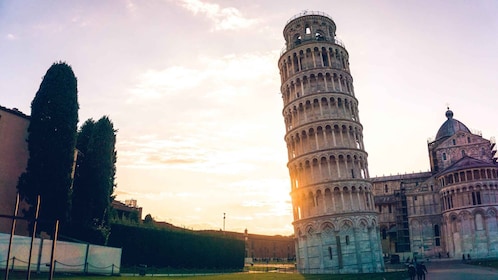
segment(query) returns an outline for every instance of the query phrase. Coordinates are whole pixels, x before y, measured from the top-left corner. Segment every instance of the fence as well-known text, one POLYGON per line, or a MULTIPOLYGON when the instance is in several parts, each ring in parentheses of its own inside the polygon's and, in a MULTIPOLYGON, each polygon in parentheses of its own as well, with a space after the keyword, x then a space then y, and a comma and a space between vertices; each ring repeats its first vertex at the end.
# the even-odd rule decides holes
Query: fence
MULTIPOLYGON (((96 274, 114 275, 120 273, 120 266, 122 249, 89 244, 67 242, 63 241, 57 241, 55 252, 55 272, 87 273, 96 274)), ((31 241, 31 237, 19 236, 14 236, 11 251, 11 258, 9 262, 9 268, 15 270, 26 271, 28 266, 29 253, 31 241)), ((35 238, 32 251, 31 270, 39 272, 49 272, 49 268, 52 245, 52 240, 35 238)), ((0 268, 4 268, 7 260, 7 254, 9 243, 10 235, 6 234, 0 233, 0 268)))

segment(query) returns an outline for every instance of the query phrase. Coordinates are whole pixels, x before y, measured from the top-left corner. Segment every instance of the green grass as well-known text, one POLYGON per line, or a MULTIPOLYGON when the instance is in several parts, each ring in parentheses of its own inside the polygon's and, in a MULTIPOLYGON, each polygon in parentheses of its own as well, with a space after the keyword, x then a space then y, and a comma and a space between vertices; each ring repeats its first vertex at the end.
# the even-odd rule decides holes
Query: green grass
MULTIPOLYGON (((351 274, 329 275, 305 275, 294 273, 278 273, 264 272, 260 273, 257 272, 253 273, 235 273, 215 275, 207 275, 203 276, 199 275, 191 276, 159 276, 152 278, 156 280, 162 279, 165 280, 187 280, 191 279, 210 280, 260 280, 272 279, 299 280, 319 280, 321 279, 334 280, 396 280, 408 278, 405 272, 375 273, 371 274, 351 274)), ((60 280, 135 280, 152 279, 149 277, 146 278, 138 276, 73 276, 55 275, 53 279, 60 280)), ((47 279, 46 275, 42 277, 41 275, 33 275, 30 279, 47 279)), ((24 279, 24 274, 23 277, 10 277, 10 279, 24 279)))
POLYGON ((498 269, 498 260, 476 260, 468 262, 469 264, 493 268, 498 269))

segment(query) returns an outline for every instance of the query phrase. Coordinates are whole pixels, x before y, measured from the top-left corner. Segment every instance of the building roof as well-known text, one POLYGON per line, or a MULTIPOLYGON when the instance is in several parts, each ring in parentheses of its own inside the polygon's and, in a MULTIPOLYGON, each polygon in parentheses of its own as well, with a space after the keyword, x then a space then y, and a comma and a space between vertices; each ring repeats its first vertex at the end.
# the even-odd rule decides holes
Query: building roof
POLYGON ((393 195, 386 195, 382 196, 376 195, 378 196, 374 196, 374 201, 376 205, 381 204, 392 204, 396 202, 396 197, 393 195))
POLYGON ((383 176, 371 177, 370 180, 372 183, 388 181, 408 180, 415 179, 424 178, 424 179, 428 178, 433 174, 430 172, 417 172, 415 173, 399 174, 395 175, 383 176))
POLYGON ((453 112, 448 108, 445 115, 446 115, 447 119, 442 125, 439 129, 436 136, 436 141, 453 136, 456 132, 461 131, 468 132, 466 133, 471 133, 471 131, 461 122, 453 118, 453 112))
POLYGON ((139 207, 133 207, 126 205, 126 204, 116 200, 113 200, 111 203, 111 205, 114 209, 123 211, 127 212, 138 211, 139 209, 139 207))
POLYGON ((29 120, 30 117, 27 115, 23 113, 16 108, 10 109, 0 105, 0 110, 7 112, 29 120))
POLYGON ((447 168, 440 173, 443 174, 470 168, 487 167, 496 167, 496 165, 490 162, 488 162, 468 156, 466 155, 447 168))

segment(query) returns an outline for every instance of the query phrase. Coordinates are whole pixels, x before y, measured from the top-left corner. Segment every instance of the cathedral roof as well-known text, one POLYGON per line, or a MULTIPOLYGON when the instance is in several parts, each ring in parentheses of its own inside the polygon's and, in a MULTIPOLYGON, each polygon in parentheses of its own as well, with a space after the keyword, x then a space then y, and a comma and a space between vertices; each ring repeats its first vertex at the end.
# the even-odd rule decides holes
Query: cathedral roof
POLYGON ((397 201, 395 196, 393 195, 376 195, 378 196, 374 196, 374 201, 376 205, 381 204, 391 204, 396 202, 397 201))
POLYGON ((465 156, 441 172, 441 174, 446 173, 448 173, 469 168, 484 167, 494 167, 496 166, 492 163, 488 162, 468 156, 465 156))
POLYGON ((457 120, 453 118, 453 112, 448 108, 445 115, 446 115, 447 119, 442 125, 439 129, 436 136, 436 141, 441 139, 446 138, 453 136, 456 132, 461 131, 471 133, 470 131, 464 124, 457 120))

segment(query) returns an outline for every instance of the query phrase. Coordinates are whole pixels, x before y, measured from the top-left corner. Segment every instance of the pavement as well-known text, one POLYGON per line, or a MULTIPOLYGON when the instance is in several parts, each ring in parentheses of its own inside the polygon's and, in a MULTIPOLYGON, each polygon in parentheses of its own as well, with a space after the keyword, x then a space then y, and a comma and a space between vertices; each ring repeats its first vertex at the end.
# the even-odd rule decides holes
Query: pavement
POLYGON ((459 260, 437 259, 439 260, 431 260, 428 262, 424 262, 427 268, 428 272, 426 275, 426 280, 471 280, 475 279, 482 280, 498 280, 498 270, 493 268, 485 267, 474 265, 466 264, 459 260))

